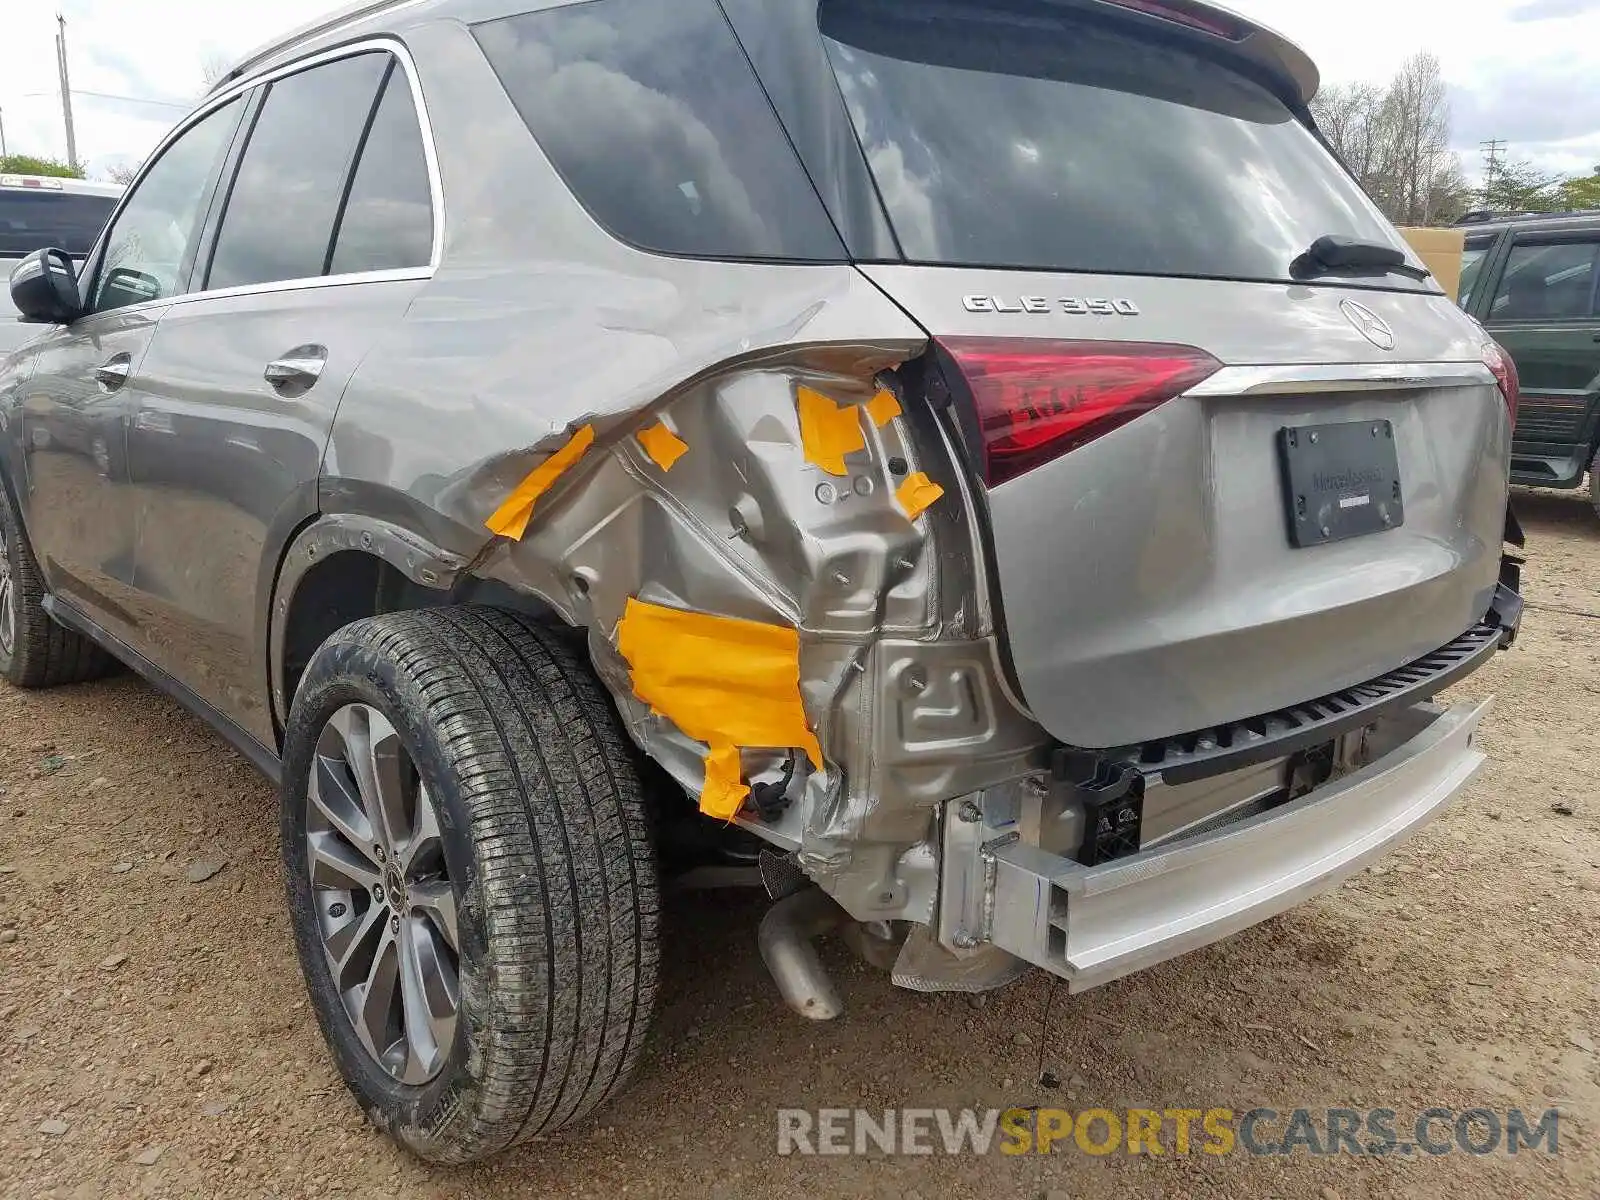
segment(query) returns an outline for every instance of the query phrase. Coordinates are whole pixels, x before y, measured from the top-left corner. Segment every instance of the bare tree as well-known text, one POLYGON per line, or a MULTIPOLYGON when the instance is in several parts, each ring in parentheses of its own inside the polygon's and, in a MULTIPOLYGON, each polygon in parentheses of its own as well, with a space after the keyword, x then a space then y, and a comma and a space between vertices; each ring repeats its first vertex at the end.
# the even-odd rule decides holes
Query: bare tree
POLYGON ((1438 59, 1425 51, 1408 60, 1387 87, 1359 84, 1330 87, 1317 97, 1312 107, 1320 128, 1356 178, 1390 218, 1401 224, 1423 225, 1452 220, 1466 208, 1470 198, 1459 158, 1450 148, 1450 106, 1438 59))
POLYGON ((138 163, 125 163, 111 166, 106 169, 106 174, 112 182, 124 187, 131 183, 138 170, 138 163))
POLYGON ((1368 82, 1325 87, 1312 102, 1313 113, 1322 131, 1354 175, 1371 191, 1379 173, 1384 89, 1368 82))
POLYGON ((200 63, 201 74, 203 83, 201 93, 203 95, 209 92, 231 69, 232 63, 217 51, 210 51, 202 55, 200 63))

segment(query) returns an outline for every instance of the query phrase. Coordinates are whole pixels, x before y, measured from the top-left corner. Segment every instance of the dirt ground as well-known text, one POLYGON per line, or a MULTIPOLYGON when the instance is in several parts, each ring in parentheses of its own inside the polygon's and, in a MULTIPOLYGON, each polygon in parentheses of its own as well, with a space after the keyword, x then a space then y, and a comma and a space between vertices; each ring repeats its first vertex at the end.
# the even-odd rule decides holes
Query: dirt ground
POLYGON ((1037 974, 977 1003, 899 992, 836 946, 827 947, 849 1010, 833 1024, 807 1024, 784 1011, 755 951, 759 898, 701 893, 670 905, 663 1007, 636 1086, 586 1131, 526 1146, 472 1171, 429 1169, 369 1129, 332 1070, 304 999, 282 901, 273 790, 215 735, 133 677, 39 694, 0 688, 0 1194, 9 1197, 231 1197, 842 1196, 1432 1198, 1600 1196, 1600 757, 1600 522, 1578 494, 1524 493, 1516 500, 1530 534, 1527 615, 1520 644, 1458 690, 1499 699, 1484 731, 1492 766, 1420 839, 1328 896, 1235 939, 1100 990, 1070 998, 1037 974), (1368 1157, 1136 1156, 778 1157, 775 1113, 780 1107, 995 1106, 1206 1108, 1560 1108, 1560 1153, 1368 1157), (1037 1086, 1040 1062, 1064 1082, 1058 1091, 1037 1086))

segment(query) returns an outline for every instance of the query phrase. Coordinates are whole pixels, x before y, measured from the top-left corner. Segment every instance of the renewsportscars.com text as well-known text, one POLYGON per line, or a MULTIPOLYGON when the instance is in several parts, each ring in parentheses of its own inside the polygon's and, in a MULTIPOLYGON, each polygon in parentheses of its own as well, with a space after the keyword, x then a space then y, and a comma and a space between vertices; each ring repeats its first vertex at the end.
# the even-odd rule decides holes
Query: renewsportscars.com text
POLYGON ((1429 1107, 1406 1115, 1392 1109, 1298 1108, 1282 1112, 1269 1108, 1064 1109, 1041 1107, 1004 1109, 778 1109, 777 1116, 778 1155, 955 1155, 1079 1153, 1090 1155, 1294 1155, 1423 1156, 1559 1153, 1559 1110, 1549 1109, 1532 1116, 1519 1109, 1429 1107))

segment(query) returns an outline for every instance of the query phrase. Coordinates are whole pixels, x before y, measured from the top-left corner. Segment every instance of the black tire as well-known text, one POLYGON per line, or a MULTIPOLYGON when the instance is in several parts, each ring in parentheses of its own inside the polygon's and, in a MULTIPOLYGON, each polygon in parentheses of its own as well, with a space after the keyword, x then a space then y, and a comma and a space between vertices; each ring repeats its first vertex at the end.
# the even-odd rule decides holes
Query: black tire
POLYGON ((1597 515, 1600 515, 1600 449, 1597 449, 1589 465, 1588 478, 1588 492, 1591 504, 1597 515))
POLYGON ((0 566, 0 675, 18 687, 37 688, 90 681, 106 675, 114 665, 112 657, 89 639, 56 623, 42 606, 46 591, 43 578, 8 495, 0 488, 0 530, 4 543, 4 562, 0 566), (8 621, 11 632, 9 640, 3 631, 8 621), (4 611, 9 603, 10 616, 4 611))
POLYGON ((393 613, 351 624, 332 635, 313 656, 295 697, 285 737, 281 824, 288 896, 299 955, 316 1015, 346 1083, 372 1122, 428 1161, 460 1164, 574 1124, 619 1090, 636 1064, 652 1017, 657 986, 659 892, 656 866, 633 750, 587 660, 567 636, 514 613, 478 606, 393 613), (334 983, 319 921, 307 847, 308 780, 327 723, 348 704, 368 705, 388 719, 438 814, 443 852, 459 915, 458 1011, 453 1044, 437 1076, 415 1087, 392 1076, 364 1046, 334 983))

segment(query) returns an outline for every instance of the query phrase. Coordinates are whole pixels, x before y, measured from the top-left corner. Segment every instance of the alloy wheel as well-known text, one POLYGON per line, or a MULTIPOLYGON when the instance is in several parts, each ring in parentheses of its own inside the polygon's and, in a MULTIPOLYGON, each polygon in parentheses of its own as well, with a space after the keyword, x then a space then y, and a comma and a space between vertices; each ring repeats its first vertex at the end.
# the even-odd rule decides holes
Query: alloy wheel
POLYGON ((9 542, 7 538, 8 543, 0 557, 0 650, 9 656, 15 652, 16 632, 16 587, 12 572, 9 542))
POLYGON ((402 1084, 421 1085, 439 1073, 451 1053, 459 1011, 459 943, 456 895, 445 863, 438 810, 391 722, 372 706, 353 702, 335 711, 322 730, 313 760, 307 794, 306 833, 310 879, 320 936, 332 978, 361 1044, 383 1070, 402 1084))

